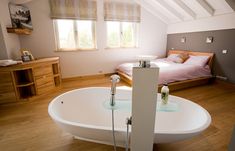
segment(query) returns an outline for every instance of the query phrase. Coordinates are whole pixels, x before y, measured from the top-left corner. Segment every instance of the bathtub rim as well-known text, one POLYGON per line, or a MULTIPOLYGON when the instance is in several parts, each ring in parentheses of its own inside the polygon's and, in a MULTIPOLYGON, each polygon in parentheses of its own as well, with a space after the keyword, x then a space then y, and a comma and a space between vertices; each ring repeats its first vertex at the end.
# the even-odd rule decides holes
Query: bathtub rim
MULTIPOLYGON (((84 128, 101 130, 105 130, 109 131, 113 129, 111 127, 103 126, 96 126, 88 124, 84 124, 76 122, 69 121, 62 118, 57 115, 53 112, 52 108, 56 101, 58 101, 58 98, 62 97, 64 95, 81 90, 98 89, 109 89, 109 87, 86 87, 84 88, 80 88, 72 90, 66 92, 61 94, 53 99, 52 100, 49 104, 48 108, 48 112, 51 118, 56 121, 62 123, 74 126, 76 126, 84 128)), ((171 135, 178 134, 191 134, 198 133, 203 131, 210 126, 212 120, 210 115, 207 110, 202 107, 198 104, 190 100, 180 97, 172 95, 171 96, 179 98, 183 100, 184 101, 188 101, 198 107, 206 114, 207 120, 203 126, 191 130, 179 131, 168 131, 164 130, 158 131, 154 131, 154 134, 173 134, 171 135)), ((115 128, 115 131, 119 131, 124 132, 127 130, 124 128, 115 128)), ((117 89, 129 91, 133 91, 131 89, 121 88, 123 87, 117 87, 117 89)), ((130 131, 131 133, 131 130, 130 131)))

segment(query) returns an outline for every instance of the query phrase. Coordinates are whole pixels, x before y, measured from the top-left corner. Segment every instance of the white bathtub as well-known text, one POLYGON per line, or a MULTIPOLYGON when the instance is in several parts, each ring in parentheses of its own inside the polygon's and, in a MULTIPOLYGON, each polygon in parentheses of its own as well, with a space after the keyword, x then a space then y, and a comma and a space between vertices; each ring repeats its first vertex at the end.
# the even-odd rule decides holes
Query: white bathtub
MULTIPOLYGON (((112 144, 111 114, 111 110, 104 108, 104 101, 108 101, 110 96, 110 88, 91 87, 89 88, 77 89, 63 94, 55 98, 49 105, 48 111, 53 120, 65 131, 73 135, 77 138, 90 141, 106 144, 112 144)), ((177 103, 179 106, 179 110, 175 112, 156 112, 155 136, 154 141, 156 143, 165 143, 178 141, 191 138, 192 137, 199 134, 209 126, 211 122, 211 118, 208 112, 203 108, 197 104, 182 98, 174 96, 169 96, 169 101, 177 103)), ((125 119, 130 116, 131 112, 130 110, 115 110, 115 132, 117 144, 119 146, 124 146, 125 142, 126 130, 125 119)), ((129 101, 131 100, 131 91, 123 88, 117 88, 116 100, 129 101)))

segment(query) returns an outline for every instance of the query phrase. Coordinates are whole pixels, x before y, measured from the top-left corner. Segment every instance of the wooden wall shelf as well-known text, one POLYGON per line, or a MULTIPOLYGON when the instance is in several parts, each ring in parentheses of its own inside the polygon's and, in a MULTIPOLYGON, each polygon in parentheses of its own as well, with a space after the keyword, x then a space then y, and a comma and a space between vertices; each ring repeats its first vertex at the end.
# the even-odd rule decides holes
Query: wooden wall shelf
POLYGON ((0 104, 5 103, 13 102, 30 99, 30 98, 39 96, 45 94, 49 93, 57 88, 59 88, 61 84, 61 76, 60 71, 59 58, 57 57, 53 57, 49 58, 45 58, 32 61, 29 62, 25 62, 22 64, 13 65, 5 67, 0 67, 0 77, 4 77, 5 78, 0 78, 0 104))
POLYGON ((8 33, 12 33, 24 35, 30 35, 32 31, 33 30, 28 29, 18 28, 7 28, 7 31, 8 33))

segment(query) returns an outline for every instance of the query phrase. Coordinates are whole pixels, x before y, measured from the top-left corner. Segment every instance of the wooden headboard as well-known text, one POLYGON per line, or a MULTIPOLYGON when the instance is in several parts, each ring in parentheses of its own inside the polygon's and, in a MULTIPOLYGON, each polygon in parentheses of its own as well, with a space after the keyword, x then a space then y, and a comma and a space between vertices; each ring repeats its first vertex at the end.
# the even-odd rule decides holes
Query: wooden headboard
POLYGON ((211 69, 212 67, 213 60, 214 56, 214 53, 208 52, 199 52, 187 50, 169 50, 167 56, 171 55, 169 54, 174 54, 187 53, 188 55, 201 56, 209 56, 209 61, 208 59, 207 66, 208 64, 211 69))

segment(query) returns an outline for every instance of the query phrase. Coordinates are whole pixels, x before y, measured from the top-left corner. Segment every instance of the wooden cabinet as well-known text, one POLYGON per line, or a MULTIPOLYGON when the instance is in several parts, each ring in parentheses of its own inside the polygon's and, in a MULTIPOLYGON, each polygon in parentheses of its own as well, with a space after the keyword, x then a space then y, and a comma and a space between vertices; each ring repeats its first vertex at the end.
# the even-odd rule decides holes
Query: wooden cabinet
POLYGON ((35 67, 34 70, 35 81, 37 88, 37 94, 40 95, 46 93, 48 91, 49 91, 53 90, 55 86, 53 70, 53 64, 42 64, 42 65, 35 67))
POLYGON ((35 85, 33 75, 33 69, 31 68, 24 68, 22 69, 17 69, 12 71, 13 74, 12 81, 14 83, 16 92, 17 99, 26 99, 28 98, 36 95, 35 85))
POLYGON ((11 102, 15 101, 15 97, 16 98, 14 86, 12 82, 12 76, 10 71, 3 71, 5 72, 0 72, 0 99, 1 103, 11 102))
POLYGON ((48 91, 50 91, 54 89, 55 85, 54 79, 52 75, 48 74, 49 75, 45 75, 38 78, 36 78, 37 92, 38 96, 39 95, 46 93, 48 91))
POLYGON ((49 93, 57 88, 59 88, 61 84, 61 76, 60 71, 59 58, 57 57, 52 57, 54 58, 49 58, 39 59, 34 61, 28 62, 21 64, 5 67, 0 67, 0 104, 18 101, 25 100, 41 95, 49 93))

